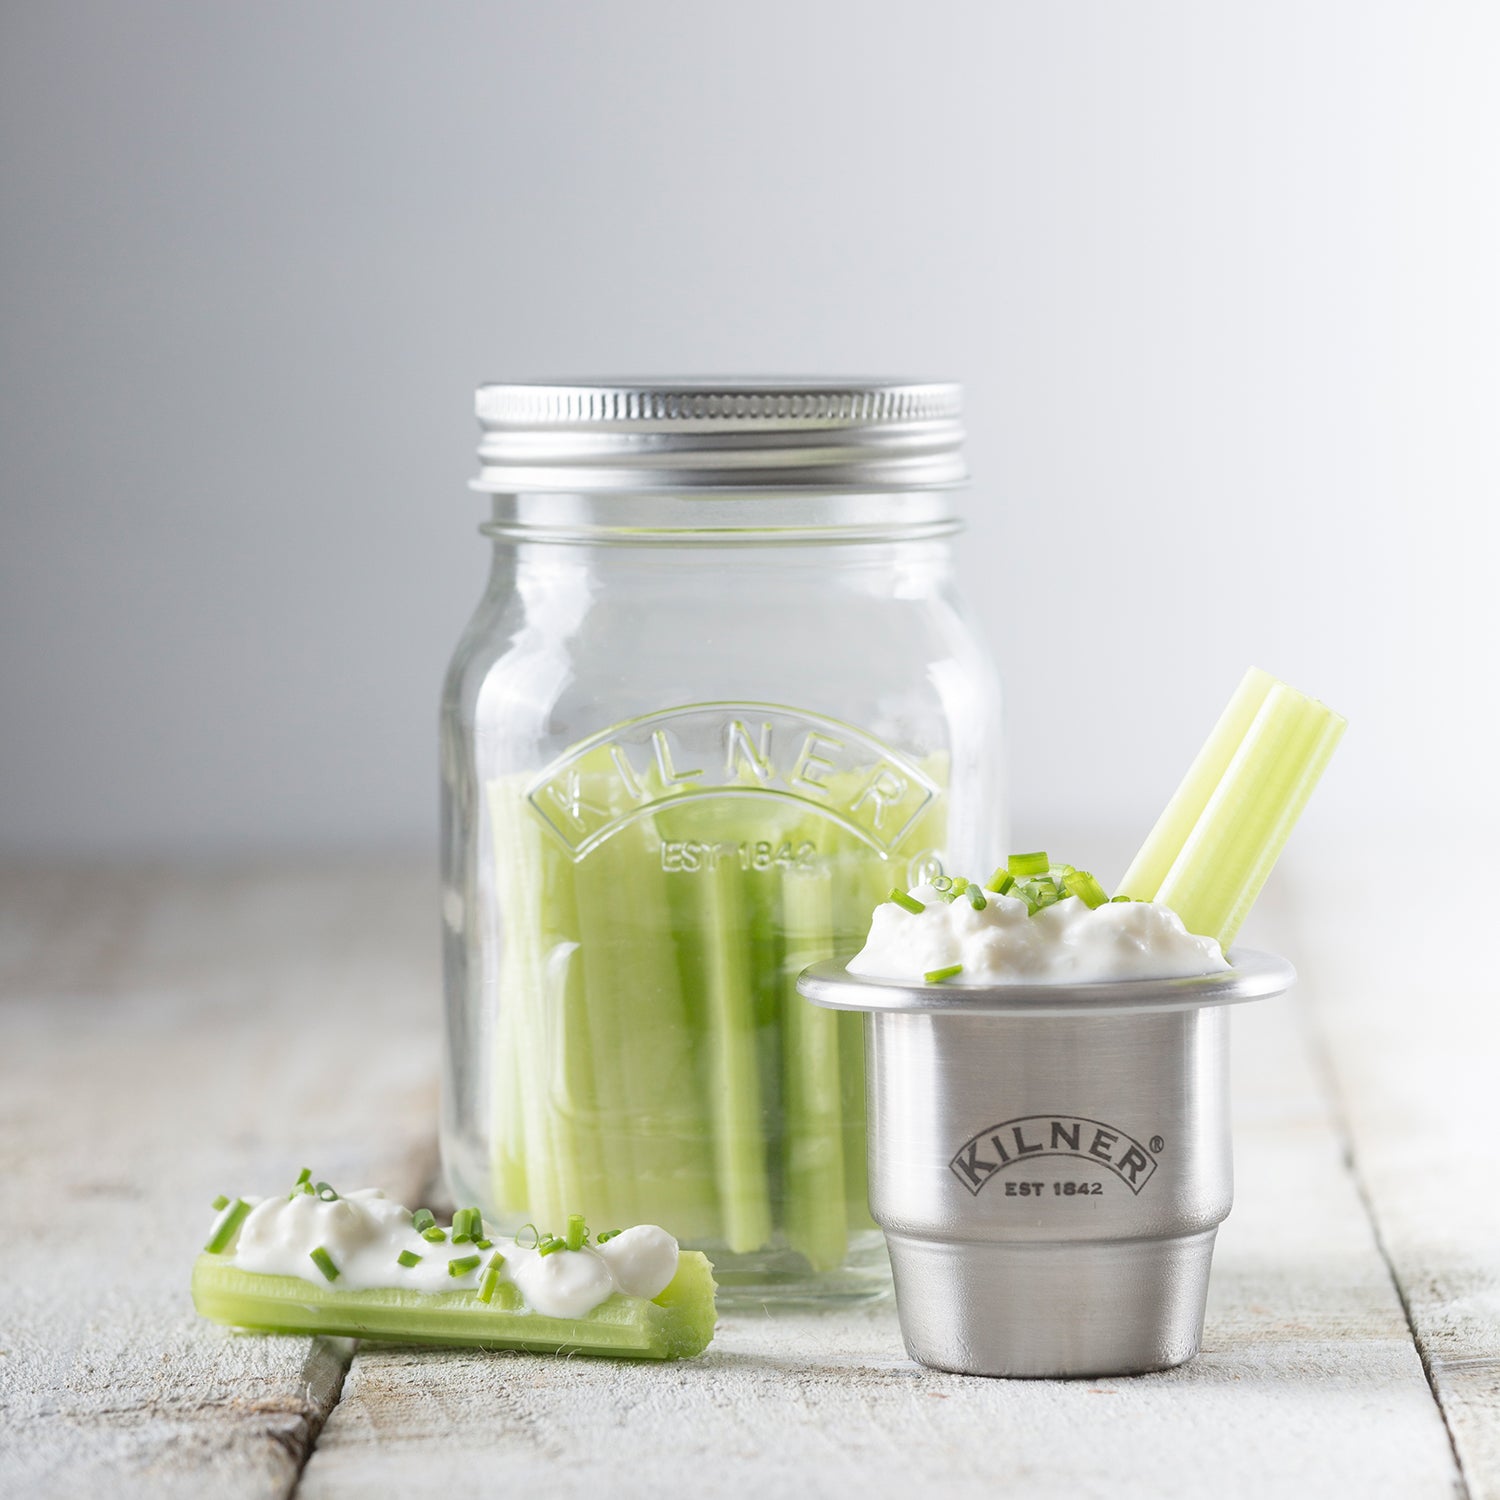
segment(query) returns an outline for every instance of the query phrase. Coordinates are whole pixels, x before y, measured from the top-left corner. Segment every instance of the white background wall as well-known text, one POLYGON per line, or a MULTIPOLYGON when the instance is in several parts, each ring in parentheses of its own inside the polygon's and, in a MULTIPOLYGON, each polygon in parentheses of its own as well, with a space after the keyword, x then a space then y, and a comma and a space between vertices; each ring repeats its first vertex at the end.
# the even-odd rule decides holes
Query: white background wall
POLYGON ((1493 815, 1496 519, 1500 438, 1500 6, 1486 3, 946 3, 873 0, 669 3, 49 3, 4 7, 0 53, 0 843, 18 853, 209 854, 427 844, 434 828, 436 688, 487 566, 471 472, 470 388, 483 378, 577 370, 913 371, 960 377, 969 387, 975 488, 963 565, 1009 679, 1018 838, 1090 822, 1146 827, 1246 664, 1255 661, 1346 710, 1354 724, 1310 818, 1323 829, 1493 815))

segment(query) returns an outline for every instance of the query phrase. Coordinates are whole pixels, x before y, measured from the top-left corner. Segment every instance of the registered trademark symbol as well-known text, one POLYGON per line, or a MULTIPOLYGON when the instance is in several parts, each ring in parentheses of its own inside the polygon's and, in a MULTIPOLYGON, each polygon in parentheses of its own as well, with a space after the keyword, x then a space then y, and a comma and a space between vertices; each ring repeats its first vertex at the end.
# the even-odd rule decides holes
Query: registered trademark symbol
POLYGON ((1154 1153, 1158 1153, 1163 1150, 1165 1143, 1164 1139, 1160 1135, 1156 1135, 1150 1138, 1149 1145, 1150 1150, 1154 1153))

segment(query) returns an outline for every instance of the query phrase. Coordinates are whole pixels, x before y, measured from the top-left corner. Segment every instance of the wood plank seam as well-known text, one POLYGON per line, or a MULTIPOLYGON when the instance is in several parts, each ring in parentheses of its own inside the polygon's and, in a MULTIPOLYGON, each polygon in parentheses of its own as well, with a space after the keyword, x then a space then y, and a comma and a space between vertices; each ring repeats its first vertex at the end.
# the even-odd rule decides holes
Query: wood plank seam
POLYGON ((1305 1032, 1310 1060, 1321 1079, 1329 1107, 1329 1115, 1340 1142, 1355 1192, 1368 1220, 1373 1240, 1398 1300, 1430 1392, 1444 1428, 1458 1478, 1455 1500, 1471 1500, 1471 1488, 1460 1448, 1442 1396, 1430 1352, 1420 1331, 1414 1310, 1382 1231, 1377 1210, 1359 1160, 1347 1105, 1334 1064, 1331 1040, 1316 1018, 1316 1003, 1298 1008, 1299 1022, 1305 1032))
POLYGON ((358 1352, 358 1345, 354 1344, 342 1362, 337 1385, 331 1398, 321 1410, 311 1410, 297 1442, 280 1439, 294 1465, 293 1470, 281 1500, 294 1500, 301 1485, 304 1474, 316 1448, 319 1437, 343 1396, 352 1363, 358 1352))
MULTIPOLYGON (((318 1440, 343 1398, 355 1360, 361 1357, 364 1345, 354 1342, 342 1364, 337 1388, 320 1414, 309 1420, 305 1438, 300 1445, 300 1453, 291 1452, 296 1468, 281 1500, 297 1500, 304 1476, 317 1448, 318 1440)), ((437 1137, 433 1137, 422 1146, 415 1148, 409 1181, 429 1184, 426 1195, 418 1195, 421 1203, 436 1210, 441 1217, 451 1218, 453 1208, 446 1203, 447 1193, 442 1180, 437 1137)))

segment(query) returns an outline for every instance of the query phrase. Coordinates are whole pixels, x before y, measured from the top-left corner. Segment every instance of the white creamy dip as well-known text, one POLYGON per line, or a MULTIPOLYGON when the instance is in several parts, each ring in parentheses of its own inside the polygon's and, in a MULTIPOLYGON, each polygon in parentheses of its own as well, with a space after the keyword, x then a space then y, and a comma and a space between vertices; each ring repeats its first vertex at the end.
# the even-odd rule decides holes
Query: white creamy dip
POLYGON ((1093 909, 1074 896, 1031 915, 1024 900, 985 892, 986 906, 978 911, 962 896, 947 903, 931 885, 918 885, 909 894, 926 908, 915 914, 892 902, 876 907, 865 946, 847 966, 851 974, 919 983, 926 973, 962 964, 962 972, 945 982, 952 984, 1073 984, 1193 976, 1230 968, 1215 939, 1189 933, 1176 913, 1164 905, 1142 902, 1108 902, 1093 909))
POLYGON ((376 1189, 361 1189, 328 1202, 312 1194, 279 1195, 256 1202, 240 1228, 233 1253, 225 1258, 246 1272, 297 1277, 321 1286, 350 1291, 390 1288, 436 1293, 477 1289, 495 1250, 504 1256, 499 1279, 515 1284, 530 1310, 549 1317, 581 1318, 617 1291, 651 1300, 660 1294, 676 1275, 679 1248, 675 1239, 655 1225, 637 1225, 600 1244, 574 1251, 559 1249, 544 1257, 533 1247, 485 1229, 492 1246, 483 1252, 472 1243, 453 1244, 451 1236, 431 1242, 413 1227, 411 1212, 376 1189), (331 1283, 311 1257, 317 1248, 325 1250, 339 1274, 331 1283), (478 1264, 456 1275, 449 1274, 449 1263, 478 1256, 478 1264), (403 1266, 398 1258, 403 1252, 422 1257, 415 1265, 403 1266))

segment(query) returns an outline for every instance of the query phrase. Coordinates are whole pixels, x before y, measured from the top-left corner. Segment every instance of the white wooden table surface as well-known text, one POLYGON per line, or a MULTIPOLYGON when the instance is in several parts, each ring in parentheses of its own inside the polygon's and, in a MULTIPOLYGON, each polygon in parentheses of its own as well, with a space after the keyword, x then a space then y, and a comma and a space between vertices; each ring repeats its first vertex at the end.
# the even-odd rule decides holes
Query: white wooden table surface
POLYGON ((434 899, 426 870, 332 867, 233 873, 11 871, 0 877, 0 1496, 330 1497, 454 1493, 625 1500, 633 1495, 964 1496, 1500 1496, 1500 1179, 1497 1174, 1495 967, 1457 953, 1434 972, 1419 971, 1421 935, 1401 946, 1399 913, 1354 886, 1319 894, 1320 932, 1261 914, 1258 938, 1293 955, 1305 979, 1295 996, 1235 1016, 1236 1206, 1220 1237, 1203 1355, 1185 1369, 1145 1378, 1074 1382, 996 1382, 927 1372, 905 1359, 890 1302, 818 1315, 731 1311, 703 1359, 664 1366, 487 1354, 358 1350, 340 1341, 236 1336, 195 1320, 186 1281, 214 1193, 263 1189, 304 1163, 335 1181, 378 1183, 420 1198, 433 1178, 437 1011, 434 899))

